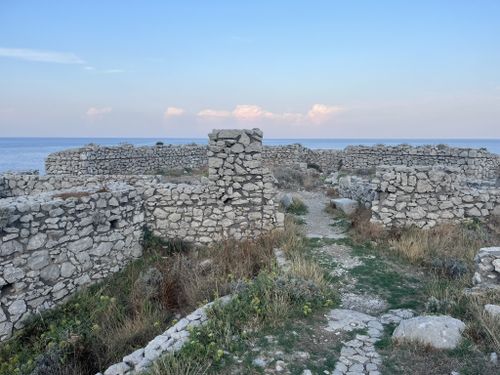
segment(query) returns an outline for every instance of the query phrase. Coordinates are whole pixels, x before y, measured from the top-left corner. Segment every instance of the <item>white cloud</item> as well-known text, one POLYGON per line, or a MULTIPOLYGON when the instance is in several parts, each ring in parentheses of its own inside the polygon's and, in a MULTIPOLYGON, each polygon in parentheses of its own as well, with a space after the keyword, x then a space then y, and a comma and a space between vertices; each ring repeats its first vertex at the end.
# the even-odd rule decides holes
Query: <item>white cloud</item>
POLYGON ((267 118, 272 118, 275 116, 273 113, 266 111, 261 107, 256 105, 237 105, 235 109, 233 110, 232 114, 236 119, 241 120, 252 121, 267 118))
POLYGON ((278 122, 307 123, 322 123, 328 121, 335 115, 343 110, 343 108, 336 106, 330 106, 322 104, 314 104, 307 113, 291 112, 276 113, 266 110, 260 106, 256 105, 242 104, 236 106, 233 111, 209 109, 204 109, 198 113, 198 117, 205 119, 213 119, 232 118, 239 121, 252 121, 269 120, 278 122))
POLYGON ((336 106, 330 106, 322 104, 314 104, 310 110, 309 109, 307 116, 312 122, 319 123, 329 120, 332 116, 344 110, 340 107, 336 106))
POLYGON ((88 118, 93 119, 99 118, 103 116, 112 112, 112 108, 110 107, 105 107, 99 108, 95 107, 91 107, 87 110, 86 114, 88 118))
POLYGON ((185 114, 185 110, 181 108, 175 107, 168 107, 166 111, 164 113, 164 117, 167 118, 176 117, 181 116, 185 114))
POLYGON ((0 57, 14 58, 29 61, 43 62, 65 64, 84 64, 85 61, 73 53, 59 52, 28 49, 14 48, 0 48, 0 57))
POLYGON ((205 109, 201 111, 196 115, 202 118, 213 119, 218 119, 227 118, 231 117, 231 112, 222 110, 205 109))

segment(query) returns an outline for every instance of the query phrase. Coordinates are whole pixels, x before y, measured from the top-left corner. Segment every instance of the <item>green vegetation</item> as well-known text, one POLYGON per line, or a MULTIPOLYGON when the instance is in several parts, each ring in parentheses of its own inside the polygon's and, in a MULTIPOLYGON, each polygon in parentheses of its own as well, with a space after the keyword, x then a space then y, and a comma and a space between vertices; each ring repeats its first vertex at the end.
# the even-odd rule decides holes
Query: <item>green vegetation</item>
POLYGON ((308 211, 308 209, 304 202, 298 198, 299 197, 293 196, 293 201, 291 205, 287 207, 286 212, 291 214, 298 215, 305 215, 308 211))

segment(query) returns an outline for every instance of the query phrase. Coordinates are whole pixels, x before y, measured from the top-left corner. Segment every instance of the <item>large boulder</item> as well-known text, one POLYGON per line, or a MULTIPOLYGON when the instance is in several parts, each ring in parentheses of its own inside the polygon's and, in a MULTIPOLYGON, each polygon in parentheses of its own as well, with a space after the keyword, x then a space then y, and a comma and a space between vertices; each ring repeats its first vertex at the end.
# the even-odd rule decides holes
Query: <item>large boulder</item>
POLYGON ((403 320, 395 330, 393 334, 393 339, 400 341, 409 341, 418 342, 422 344, 430 346, 437 349, 454 349, 460 342, 465 325, 462 321, 448 316, 421 316, 419 317, 403 320))
POLYGON ((355 213, 358 208, 359 205, 357 201, 347 198, 336 198, 331 200, 331 205, 335 208, 339 209, 347 215, 351 215, 355 213))

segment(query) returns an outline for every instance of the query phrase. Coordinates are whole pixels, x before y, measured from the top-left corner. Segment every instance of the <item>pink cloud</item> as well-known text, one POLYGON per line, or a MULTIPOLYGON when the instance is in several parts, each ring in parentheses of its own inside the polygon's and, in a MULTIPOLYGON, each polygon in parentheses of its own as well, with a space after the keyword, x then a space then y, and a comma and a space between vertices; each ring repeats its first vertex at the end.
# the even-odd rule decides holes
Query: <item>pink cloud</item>
POLYGON ((331 117, 344 110, 340 107, 336 106, 330 106, 322 104, 314 104, 310 110, 309 110, 307 115, 309 119, 313 122, 317 123, 321 123, 331 119, 331 117))
POLYGON ((207 109, 203 109, 205 110, 200 111, 197 115, 202 118, 213 119, 218 119, 227 118, 231 117, 231 112, 222 110, 207 109))
POLYGON ((304 122, 322 123, 328 121, 335 115, 343 110, 340 106, 330 106, 322 104, 314 104, 307 113, 290 112, 276 113, 266 110, 259 105, 240 104, 235 107, 233 111, 209 109, 204 109, 198 113, 198 117, 205 119, 213 119, 232 118, 239 121, 248 121, 269 120, 281 122, 306 123, 304 122))

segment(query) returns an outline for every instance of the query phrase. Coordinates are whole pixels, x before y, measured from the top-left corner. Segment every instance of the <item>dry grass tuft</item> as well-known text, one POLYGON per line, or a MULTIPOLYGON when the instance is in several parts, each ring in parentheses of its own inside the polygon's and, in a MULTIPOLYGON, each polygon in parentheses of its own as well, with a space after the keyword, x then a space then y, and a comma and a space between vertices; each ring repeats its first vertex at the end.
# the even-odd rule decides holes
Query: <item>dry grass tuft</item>
POLYGON ((320 187, 322 183, 319 177, 319 173, 315 170, 310 169, 310 170, 304 172, 295 168, 288 168, 276 168, 272 170, 273 174, 277 180, 279 188, 285 190, 294 190, 294 191, 302 189, 309 190, 314 190, 320 187))
POLYGON ((351 221, 351 234, 354 241, 357 242, 375 241, 378 242, 387 240, 388 233, 382 225, 373 223, 370 221, 371 215, 371 210, 364 208, 360 208, 350 217, 351 221))
POLYGON ((442 224, 428 230, 423 230, 413 227, 392 231, 389 243, 392 250, 399 255, 414 264, 428 264, 437 258, 448 259, 454 259, 462 261, 469 265, 472 265, 473 259, 479 248, 485 245, 488 241, 488 234, 480 228, 471 228, 466 225, 456 224, 442 224))
POLYGON ((271 269, 274 264, 273 248, 278 247, 286 248, 296 246, 294 238, 289 229, 287 233, 291 236, 286 237, 284 232, 273 232, 265 235, 256 240, 246 240, 242 241, 230 240, 225 240, 207 249, 175 254, 159 262, 158 266, 164 276, 160 293, 160 300, 162 305, 170 309, 178 309, 189 311, 203 303, 230 292, 231 288, 237 280, 245 280, 253 278, 263 269, 271 269))
POLYGON ((340 196, 338 190, 335 188, 331 187, 327 189, 326 190, 326 195, 331 198, 336 198, 340 196))

